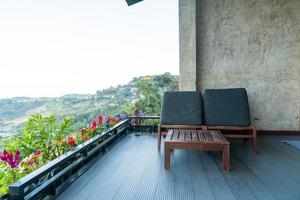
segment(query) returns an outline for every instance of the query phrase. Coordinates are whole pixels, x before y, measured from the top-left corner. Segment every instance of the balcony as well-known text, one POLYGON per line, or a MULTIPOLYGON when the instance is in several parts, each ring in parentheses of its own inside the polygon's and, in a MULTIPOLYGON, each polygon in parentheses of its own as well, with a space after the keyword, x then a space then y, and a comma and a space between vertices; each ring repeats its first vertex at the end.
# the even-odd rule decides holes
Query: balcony
MULTIPOLYGON (((258 134, 258 155, 253 155, 248 144, 240 140, 231 140, 231 169, 229 173, 223 172, 220 153, 183 150, 172 151, 171 169, 166 170, 163 165, 163 150, 158 152, 156 146, 156 126, 134 124, 140 120, 157 120, 157 117, 129 118, 119 123, 115 127, 97 135, 9 186, 9 194, 1 198, 14 200, 47 199, 102 199, 106 200, 129 199, 238 199, 299 199, 300 195, 299 185, 300 181, 300 151, 282 143, 282 140, 300 140, 299 130, 300 92, 300 62, 299 58, 300 46, 299 34, 300 18, 298 11, 300 7, 299 1, 215 1, 201 1, 179 0, 179 31, 180 89, 190 91, 203 91, 208 88, 222 88, 243 87, 249 91, 252 119, 259 130, 277 130, 277 135, 258 134), (282 135, 288 132, 292 135, 282 135)), ((142 0, 127 0, 129 6, 142 0)))
POLYGON ((300 178, 298 171, 300 164, 299 152, 289 146, 282 144, 281 140, 291 138, 280 136, 275 137, 267 136, 259 136, 259 156, 253 156, 243 144, 239 142, 232 144, 231 158, 232 169, 230 173, 224 172, 220 164, 221 160, 220 155, 193 151, 175 151, 172 156, 172 166, 170 170, 165 170, 163 166, 163 154, 156 151, 156 139, 155 134, 143 134, 139 137, 135 136, 135 133, 129 133, 108 153, 83 175, 73 183, 62 193, 58 197, 58 199, 107 199, 185 199, 189 200, 194 199, 297 199, 300 195, 298 185, 300 178))
MULTIPOLYGON (((139 137, 135 137, 135 133, 128 133, 112 150, 58 196, 58 200, 72 199, 76 200, 87 199, 103 199, 107 200, 126 199, 185 199, 187 200, 198 199, 298 199, 300 195, 299 186, 300 176, 298 170, 300 166, 298 160, 300 152, 288 146, 281 143, 282 139, 292 138, 291 137, 275 136, 259 136, 259 155, 254 156, 244 144, 237 142, 232 145, 231 158, 232 169, 230 173, 223 172, 220 155, 193 151, 174 151, 172 158, 172 164, 170 170, 165 170, 163 166, 163 154, 156 151, 156 138, 154 134, 143 134, 139 137)), ((292 139, 300 139, 300 137, 296 137, 292 139)))
POLYGON ((129 199, 221 199, 298 199, 300 195, 299 187, 300 177, 298 170, 300 166, 298 159, 300 155, 300 151, 282 143, 282 140, 289 139, 299 140, 300 136, 283 136, 259 135, 258 139, 259 155, 253 155, 248 145, 239 140, 231 140, 231 171, 226 173, 221 166, 222 155, 218 153, 183 150, 175 150, 172 154, 171 169, 164 170, 163 159, 163 151, 157 152, 155 126, 134 125, 134 119, 128 119, 107 132, 81 145, 57 160, 48 164, 32 174, 11 185, 11 199, 32 199, 55 198, 62 200, 69 199, 102 199, 106 200, 129 199), (40 179, 44 177, 48 177, 44 182, 40 179), (106 140, 99 140, 106 135, 106 140))

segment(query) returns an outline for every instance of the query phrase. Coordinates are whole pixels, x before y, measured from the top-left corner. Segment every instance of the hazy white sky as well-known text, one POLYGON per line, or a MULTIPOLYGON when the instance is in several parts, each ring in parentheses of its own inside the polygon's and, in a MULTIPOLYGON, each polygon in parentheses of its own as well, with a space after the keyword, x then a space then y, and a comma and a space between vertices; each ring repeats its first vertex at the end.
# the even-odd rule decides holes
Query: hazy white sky
POLYGON ((179 73, 178 38, 178 0, 146 0, 129 8, 124 0, 0 0, 0 98, 16 96, 59 96, 69 93, 93 93, 97 90, 128 82, 135 76, 168 72, 175 74, 179 73))

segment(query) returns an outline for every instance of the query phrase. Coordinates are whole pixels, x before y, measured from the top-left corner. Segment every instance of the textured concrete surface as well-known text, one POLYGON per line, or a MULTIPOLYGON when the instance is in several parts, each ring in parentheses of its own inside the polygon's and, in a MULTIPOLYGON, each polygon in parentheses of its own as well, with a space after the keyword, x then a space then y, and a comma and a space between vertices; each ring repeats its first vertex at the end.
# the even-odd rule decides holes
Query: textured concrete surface
POLYGON ((197 73, 196 72, 197 68, 196 61, 197 63, 196 56, 196 0, 179 0, 179 29, 180 61, 180 90, 189 91, 196 91, 196 83, 197 79, 196 77, 197 73))
POLYGON ((253 0, 249 1, 243 0, 179 0, 180 24, 180 90, 194 90, 197 81, 197 88, 202 91, 206 88, 244 87, 248 90, 253 124, 257 125, 259 129, 272 130, 300 130, 300 11, 300 0, 253 0))
MULTIPOLYGON (((300 130, 300 122, 299 118, 300 112, 300 0, 197 0, 197 74, 198 88, 202 91, 207 88, 245 87, 248 92, 251 110, 252 121, 259 129, 272 130, 300 130)), ((181 76, 188 76, 185 70, 181 70, 181 76)))

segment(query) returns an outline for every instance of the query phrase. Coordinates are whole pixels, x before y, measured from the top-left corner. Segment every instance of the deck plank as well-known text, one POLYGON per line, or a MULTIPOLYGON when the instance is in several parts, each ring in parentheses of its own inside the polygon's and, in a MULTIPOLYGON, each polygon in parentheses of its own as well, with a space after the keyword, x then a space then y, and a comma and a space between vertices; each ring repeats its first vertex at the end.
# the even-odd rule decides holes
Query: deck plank
POLYGON ((188 163, 190 172, 192 179, 193 191, 195 199, 200 200, 213 200, 215 199, 213 193, 212 189, 211 189, 207 175, 204 170, 202 163, 196 151, 187 151, 188 163))
POLYGON ((240 151, 235 151, 237 157, 251 169, 255 174, 266 186, 269 192, 277 195, 273 195, 275 199, 299 199, 300 193, 298 187, 300 180, 299 174, 296 169, 300 168, 299 156, 300 158, 300 151, 294 151, 286 145, 282 143, 280 137, 270 137, 265 140, 261 140, 259 146, 259 153, 256 157, 251 154, 246 152, 248 151, 239 147, 240 151))
POLYGON ((174 188, 174 200, 183 200, 187 199, 192 200, 194 199, 192 181, 190 171, 188 165, 188 161, 186 151, 180 150, 174 150, 173 157, 174 162, 172 163, 174 182, 173 186, 174 188))
MULTIPOLYGON (((111 200, 136 200, 143 199, 148 200, 152 199, 157 200, 172 200, 179 199, 183 200, 204 199, 213 200, 223 199, 227 200, 232 199, 265 199, 269 200, 292 199, 299 199, 300 193, 299 189, 300 175, 299 171, 300 167, 300 151, 281 143, 281 139, 296 139, 300 140, 300 137, 284 137, 258 136, 258 146, 259 154, 256 156, 251 153, 251 149, 248 144, 244 144, 238 140, 231 141, 231 172, 224 172, 221 163, 221 156, 217 153, 206 153, 194 151, 176 150, 171 154, 172 164, 170 169, 165 170, 163 164, 163 151, 157 152, 156 146, 157 140, 155 135, 148 134, 137 137, 133 134, 129 134, 117 144, 112 149, 84 174, 71 184, 57 199, 64 200, 90 199, 111 200)), ((191 139, 197 139, 202 135, 191 135, 191 139)))
MULTIPOLYGON (((163 164, 161 155, 155 151, 153 151, 153 153, 142 176, 135 193, 133 200, 142 200, 140 199, 147 200, 152 200, 154 197, 161 169, 163 169, 163 164)), ((155 143, 157 141, 153 140, 149 140, 155 143)))
POLYGON ((215 199, 220 200, 235 200, 235 198, 232 192, 227 184, 218 167, 213 160, 213 158, 207 153, 199 152, 198 155, 200 156, 202 163, 205 174, 206 172, 211 187, 214 192, 214 195, 215 199))
MULTIPOLYGON (((222 160, 221 156, 214 153, 215 154, 211 154, 213 157, 215 162, 223 176, 227 184, 233 193, 236 199, 241 200, 253 200, 257 199, 253 192, 251 190, 248 184, 251 181, 246 181, 241 177, 239 172, 245 171, 249 171, 249 169, 247 169, 243 166, 238 163, 237 164, 236 158, 233 157, 231 160, 231 169, 230 173, 224 172, 221 163, 222 165, 222 160)), ((256 180, 255 181, 255 187, 258 188, 263 188, 260 183, 256 180)), ((251 176, 251 173, 247 175, 251 176)))
MULTIPOLYGON (((90 195, 86 198, 84 199, 94 199, 92 200, 101 199, 106 199, 111 200, 115 199, 118 191, 125 185, 127 180, 131 178, 135 179, 139 177, 130 177, 132 174, 133 169, 137 171, 140 173, 138 168, 144 166, 148 154, 144 155, 145 151, 135 151, 135 152, 131 154, 132 159, 128 159, 128 162, 125 163, 116 170, 110 174, 109 179, 105 180, 103 180, 99 179, 96 185, 92 185, 89 189, 90 189, 90 195)), ((141 147, 147 148, 147 142, 141 141, 139 141, 139 144, 131 144, 133 145, 137 145, 139 149, 144 149, 141 147)), ((127 194, 130 195, 132 194, 127 194)))
MULTIPOLYGON (((238 175, 244 182, 255 197, 256 199, 263 200, 273 200, 274 198, 274 196, 268 190, 265 184, 251 171, 249 167, 239 160, 236 156, 232 156, 232 159, 233 171, 235 170, 238 175)), ((229 183, 233 183, 229 180, 228 181, 229 183)))
POLYGON ((85 187, 89 187, 89 185, 93 184, 95 178, 104 180, 108 179, 110 174, 114 172, 118 167, 124 165, 130 158, 130 153, 134 151, 133 149, 126 154, 123 152, 127 149, 130 149, 131 144, 130 140, 133 138, 127 137, 123 139, 125 141, 119 142, 121 143, 115 145, 109 154, 107 154, 91 168, 96 169, 102 169, 101 171, 95 170, 89 170, 85 173, 65 190, 61 195, 59 195, 57 199, 80 199, 80 198, 85 196, 88 192, 85 187))
MULTIPOLYGON (((153 147, 153 142, 147 142, 147 143, 145 147, 140 149, 141 153, 141 157, 134 163, 135 170, 130 170, 130 168, 129 167, 129 172, 124 179, 123 184, 121 185, 116 193, 113 198, 115 200, 120 200, 133 199, 137 190, 137 189, 140 184, 142 177, 142 175, 149 172, 146 171, 146 167, 150 164, 157 152, 151 150, 152 145, 153 147)), ((143 192, 147 191, 148 195, 149 193, 150 192, 146 190, 143 192)), ((140 136, 143 137, 145 136, 140 136)))
MULTIPOLYGON (((161 166, 160 164, 159 175, 156 186, 155 193, 153 200, 173 200, 174 194, 173 186, 174 180, 173 173, 173 169, 165 170, 163 164, 161 166)), ((162 155, 160 161, 162 163, 163 163, 163 159, 162 155)), ((172 158, 172 153, 171 155, 171 160, 172 158)))

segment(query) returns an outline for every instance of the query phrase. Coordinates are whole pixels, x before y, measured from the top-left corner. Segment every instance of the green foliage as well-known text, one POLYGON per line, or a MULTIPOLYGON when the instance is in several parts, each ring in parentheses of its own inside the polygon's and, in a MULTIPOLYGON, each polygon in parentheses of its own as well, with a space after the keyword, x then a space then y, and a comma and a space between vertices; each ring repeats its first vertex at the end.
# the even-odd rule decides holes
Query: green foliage
POLYGON ((53 141, 56 141, 63 138, 67 135, 72 131, 72 127, 73 117, 68 117, 64 118, 61 123, 58 123, 55 115, 51 115, 44 117, 40 114, 36 114, 31 116, 25 124, 25 126, 22 132, 19 136, 8 138, 4 143, 4 147, 9 151, 13 152, 19 149, 23 154, 21 155, 28 155, 38 150, 43 150, 43 157, 47 160, 51 160, 56 157, 60 155, 60 150, 53 141))
POLYGON ((4 140, 3 144, 8 154, 14 152, 20 152, 20 157, 15 156, 16 154, 12 154, 13 162, 9 159, 7 159, 7 153, 3 153, 1 156, 0 165, 0 196, 7 193, 9 184, 10 184, 32 172, 48 162, 56 158, 65 153, 70 149, 88 140, 98 134, 118 123, 119 118, 115 118, 111 117, 103 118, 103 116, 98 116, 97 120, 93 119, 92 124, 86 127, 81 127, 80 132, 73 132, 73 117, 68 117, 58 120, 55 115, 43 116, 39 114, 29 116, 31 117, 26 121, 25 126, 20 135, 14 136, 4 140))
POLYGON ((8 190, 8 185, 40 167, 41 166, 51 160, 59 156, 67 150, 66 145, 59 145, 56 141, 60 139, 65 137, 72 131, 71 127, 72 127, 73 118, 71 117, 64 118, 59 124, 57 120, 56 116, 52 115, 44 117, 39 114, 35 114, 37 115, 33 115, 26 121, 24 129, 20 135, 11 137, 2 141, 5 148, 8 152, 15 152, 17 149, 21 151, 20 159, 23 160, 18 168, 14 169, 10 168, 8 165, 4 165, 1 161, 0 166, 1 171, 0 176, 0 194, 5 194, 8 190), (40 151, 42 155, 36 156, 34 152, 38 152, 40 151), (26 164, 30 162, 30 165, 26 164))
POLYGON ((143 111, 147 113, 152 113, 157 115, 159 113, 160 109, 161 96, 158 89, 159 89, 155 84, 150 77, 145 77, 139 81, 137 85, 138 89, 138 93, 142 98, 138 101, 136 103, 136 107, 143 111))
POLYGON ((129 106, 129 108, 139 109, 146 113, 148 115, 159 115, 160 113, 161 106, 162 100, 162 96, 165 91, 177 91, 179 82, 178 81, 178 77, 173 76, 169 73, 166 73, 162 75, 152 76, 146 76, 140 79, 137 83, 138 93, 140 97, 140 99, 133 105, 135 106, 129 106))
POLYGON ((159 124, 159 120, 157 119, 146 119, 148 120, 143 120, 143 123, 141 124, 145 125, 156 126, 159 124))
POLYGON ((0 162, 0 170, 1 168, 0 175, 0 196, 4 194, 8 193, 8 189, 7 185, 8 185, 12 182, 8 181, 11 179, 7 176, 9 176, 9 174, 6 167, 3 163, 0 162))
POLYGON ((123 112, 129 115, 130 116, 134 116, 135 115, 134 111, 138 108, 137 107, 134 103, 130 103, 132 104, 129 104, 122 106, 122 112, 123 112))

